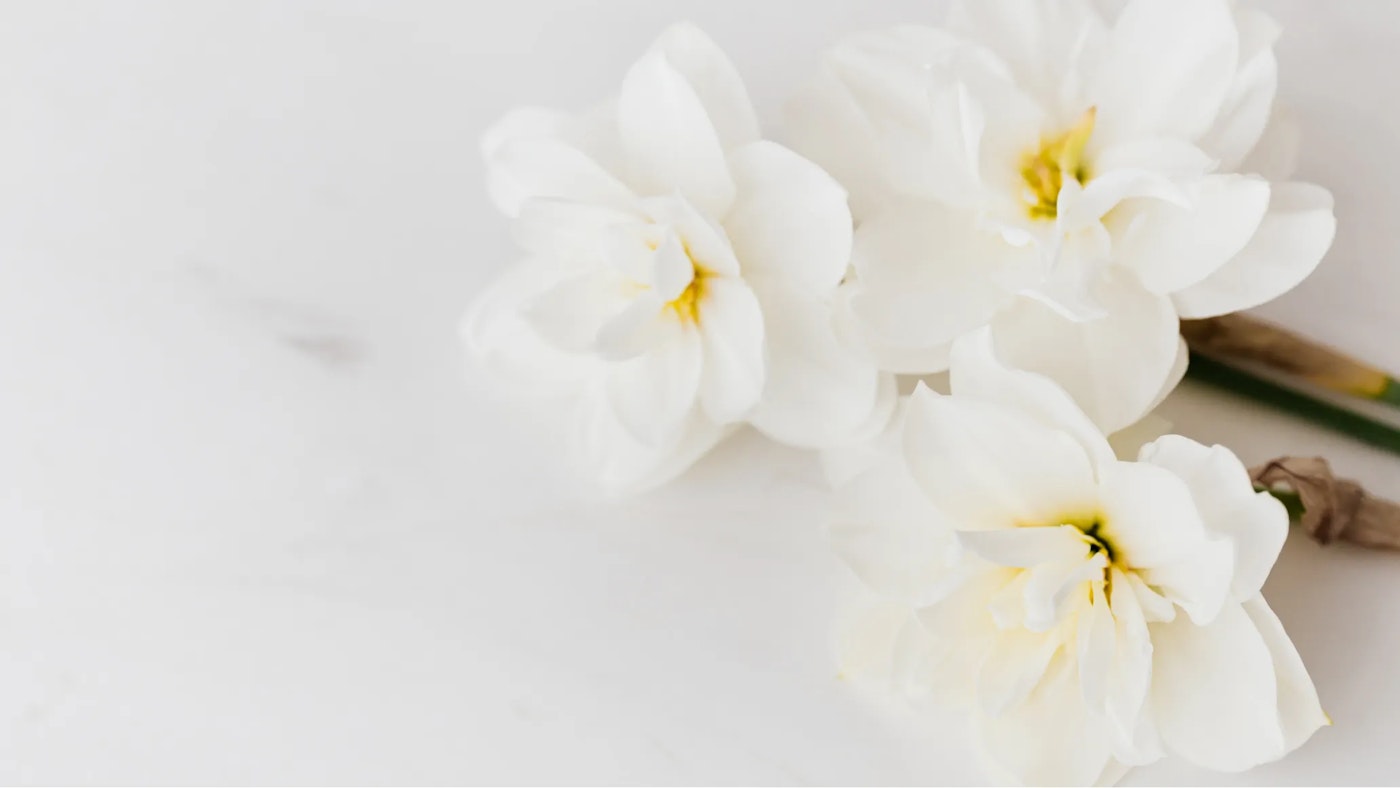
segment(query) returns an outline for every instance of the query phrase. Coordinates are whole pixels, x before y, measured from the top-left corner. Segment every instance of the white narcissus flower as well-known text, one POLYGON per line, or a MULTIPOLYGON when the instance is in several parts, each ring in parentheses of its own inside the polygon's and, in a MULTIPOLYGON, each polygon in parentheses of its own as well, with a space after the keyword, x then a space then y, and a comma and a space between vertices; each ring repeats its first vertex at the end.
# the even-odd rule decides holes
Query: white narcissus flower
POLYGON ((1074 400, 1046 377, 1004 366, 994 357, 986 329, 959 340, 951 354, 952 395, 944 397, 922 388, 904 403, 902 419, 879 461, 837 492, 842 511, 832 533, 837 550, 866 586, 889 600, 883 610, 903 611, 890 662, 896 686, 913 697, 929 696, 969 708, 984 754, 1005 777, 1034 784, 1084 784, 1116 779, 1130 765, 1150 763, 1168 751, 1204 767, 1235 772, 1282 757, 1328 722, 1301 659, 1259 591, 1287 536, 1288 516, 1279 501, 1254 490, 1246 470, 1232 452, 1168 434, 1143 447, 1136 462, 1120 461, 1074 400))
POLYGON ((467 344, 486 366, 522 380, 534 390, 563 397, 574 410, 574 445, 580 464, 608 490, 625 491, 660 483, 684 469, 737 425, 747 422, 778 441, 814 449, 850 440, 883 423, 894 404, 894 385, 858 345, 839 334, 831 304, 849 263, 853 227, 843 188, 817 166, 775 143, 763 141, 747 93, 732 64, 709 38, 691 24, 670 27, 627 73, 618 98, 579 118, 544 110, 516 110, 487 133, 484 144, 490 190, 526 253, 476 304, 463 326, 467 344))
POLYGON ((1279 29, 1267 15, 1220 0, 1134 0, 1110 23, 1086 0, 967 0, 955 3, 946 28, 909 26, 852 36, 830 51, 818 80, 792 105, 788 126, 795 147, 825 167, 847 185, 858 224, 853 261, 857 276, 845 291, 850 310, 886 369, 921 374, 946 368, 949 343, 967 332, 990 324, 998 354, 1014 365, 1053 376, 1102 421, 1120 428, 1181 376, 1184 347, 1177 340, 1178 318, 1203 318, 1257 306, 1294 287, 1313 270, 1331 244, 1335 226, 1330 193, 1312 184, 1266 180, 1281 175, 1291 136, 1273 119, 1277 66, 1272 47, 1279 29))

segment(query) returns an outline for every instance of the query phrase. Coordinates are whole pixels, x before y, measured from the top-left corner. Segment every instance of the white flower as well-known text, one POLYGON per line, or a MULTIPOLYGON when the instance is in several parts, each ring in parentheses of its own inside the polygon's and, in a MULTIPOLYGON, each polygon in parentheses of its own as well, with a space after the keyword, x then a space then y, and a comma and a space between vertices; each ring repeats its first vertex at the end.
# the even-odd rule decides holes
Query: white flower
POLYGON ((1133 0, 1111 24, 1085 0, 968 0, 955 4, 946 29, 909 26, 853 36, 831 50, 819 79, 793 105, 789 125, 795 147, 823 165, 848 187, 858 223, 849 306, 887 370, 923 373, 946 368, 949 343, 964 333, 990 324, 998 353, 1008 362, 1053 376, 1102 421, 1118 427, 1176 383, 1184 364, 1176 321, 1252 308, 1294 287, 1313 270, 1330 245, 1335 227, 1330 193, 1314 185, 1265 180, 1287 168, 1288 127, 1272 123, 1277 71, 1272 46, 1279 29, 1266 15, 1219 0, 1133 0))
POLYGON ((853 226, 843 189, 820 168, 777 144, 762 140, 744 85, 723 53, 696 27, 682 24, 668 29, 627 74, 617 99, 577 119, 544 110, 515 110, 487 134, 484 144, 490 190, 501 210, 514 219, 515 234, 527 255, 479 300, 463 327, 468 345, 487 366, 526 380, 533 389, 563 397, 574 410, 574 448, 582 465, 611 491, 657 484, 681 471, 737 425, 747 421, 777 440, 803 447, 820 447, 847 440, 883 423, 894 403, 894 384, 859 347, 838 335, 831 302, 848 266, 853 226))
POLYGON ((908 693, 967 705, 985 755, 1005 777, 1036 784, 1083 784, 1116 779, 1129 765, 1149 763, 1168 751, 1204 767, 1234 771, 1276 759, 1298 746, 1327 721, 1300 657, 1259 591, 1285 540, 1289 518, 1279 501, 1253 490, 1247 471, 1230 451, 1169 434, 1143 447, 1136 462, 1118 461, 1103 436, 1064 391, 1042 376, 1003 366, 994 358, 986 329, 959 340, 952 352, 952 396, 941 396, 921 387, 906 403, 900 424, 878 463, 840 490, 841 516, 832 532, 838 551, 862 581, 905 613, 891 659, 896 685, 908 693))

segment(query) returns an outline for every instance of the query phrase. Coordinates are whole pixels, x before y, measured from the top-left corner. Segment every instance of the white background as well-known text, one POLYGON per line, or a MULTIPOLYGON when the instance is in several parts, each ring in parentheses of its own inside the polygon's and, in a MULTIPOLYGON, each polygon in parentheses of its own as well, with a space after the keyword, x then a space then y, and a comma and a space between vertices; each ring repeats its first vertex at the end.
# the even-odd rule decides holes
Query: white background
MULTIPOLYGON (((486 202, 475 141, 486 124, 516 102, 581 108, 612 91, 629 63, 669 20, 694 18, 731 52, 767 120, 838 33, 873 24, 941 19, 940 4, 918 0, 827 2, 736 0, 504 1, 448 3, 7 3, 0 7, 0 782, 585 782, 938 783, 982 780, 958 719, 891 708, 836 678, 829 640, 841 571, 821 540, 825 504, 814 459, 743 435, 668 489, 621 505, 588 502, 555 462, 557 439, 487 394, 460 357, 454 327, 465 304, 512 255, 505 227, 486 202)), ((1282 95, 1299 109, 1306 135, 1301 174, 1334 189, 1342 229, 1318 275, 1264 313, 1398 370, 1396 299, 1400 260, 1400 102, 1396 100, 1400 3, 1270 3, 1285 26, 1282 95)), ((1392 782, 1400 778, 1400 558, 1291 540, 1265 592, 1303 653, 1335 724, 1284 762, 1227 780, 1250 784, 1392 782)), ((1323 454, 1380 492, 1400 497, 1400 460, 1188 386, 1167 405, 1182 433, 1231 445, 1249 462, 1281 453, 1323 454)), ((1168 762, 1134 773, 1132 782, 1218 782, 1222 777, 1168 762)))

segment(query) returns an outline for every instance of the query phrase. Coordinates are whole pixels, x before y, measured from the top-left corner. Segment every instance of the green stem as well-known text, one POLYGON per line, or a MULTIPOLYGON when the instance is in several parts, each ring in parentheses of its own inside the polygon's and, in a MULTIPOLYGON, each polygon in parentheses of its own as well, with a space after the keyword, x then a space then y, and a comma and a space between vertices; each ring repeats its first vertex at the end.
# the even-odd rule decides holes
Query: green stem
POLYGON ((1288 513, 1290 522, 1298 523, 1305 510, 1301 498, 1296 491, 1270 488, 1259 484, 1255 484, 1255 490, 1259 492, 1266 492, 1283 504, 1288 513))
POLYGON ((1266 404, 1321 426, 1337 431, 1400 456, 1400 429, 1373 420, 1354 412, 1314 398, 1310 396, 1193 352, 1187 372, 1188 377, 1230 392, 1242 397, 1266 404))
POLYGON ((1393 378, 1387 378, 1385 386, 1380 393, 1375 397, 1375 401, 1381 402, 1394 407, 1400 407, 1400 382, 1393 378))

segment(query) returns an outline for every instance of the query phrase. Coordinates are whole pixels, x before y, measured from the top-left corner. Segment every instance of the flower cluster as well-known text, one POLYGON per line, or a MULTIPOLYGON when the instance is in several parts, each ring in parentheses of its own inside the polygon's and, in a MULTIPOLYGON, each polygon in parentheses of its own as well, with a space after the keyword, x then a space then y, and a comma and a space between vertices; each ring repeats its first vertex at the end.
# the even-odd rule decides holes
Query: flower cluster
POLYGON ((835 544, 854 572, 904 616, 888 659, 901 689, 965 704, 992 764, 1014 780, 1062 783, 1099 782, 1168 752, 1227 771, 1282 757, 1326 721, 1305 668, 1259 591, 1282 545, 1289 517, 1228 450, 1164 435, 1122 461, 1104 437, 1139 423, 1176 386, 1188 364, 1178 322, 1261 305, 1303 281, 1329 248, 1336 224, 1328 191, 1286 179, 1298 137, 1276 105, 1275 23, 1227 0, 1134 0, 1108 20, 1086 0, 966 0, 941 27, 908 26, 856 35, 836 45, 788 109, 789 148, 764 138, 736 67, 692 24, 670 27, 627 72, 616 96, 577 116, 539 108, 513 110, 482 141, 490 196, 511 221, 522 255, 473 305, 462 331, 477 362, 526 393, 555 399, 572 417, 571 451, 581 469, 609 493, 636 492, 672 479, 742 424, 843 466, 835 544), (952 392, 897 397, 897 375, 947 372, 952 392))

